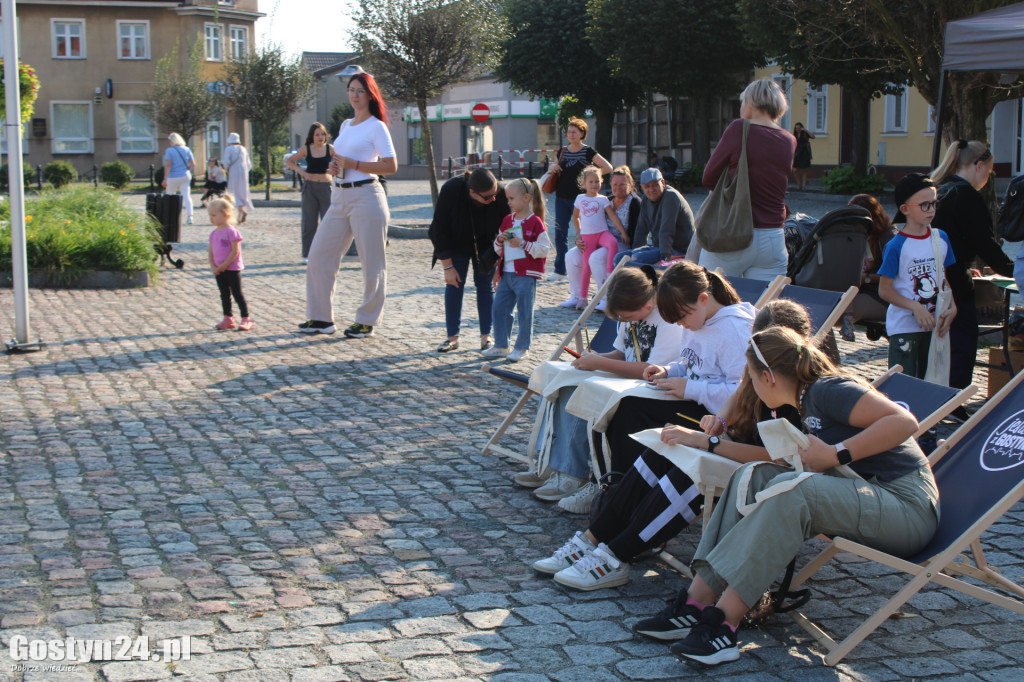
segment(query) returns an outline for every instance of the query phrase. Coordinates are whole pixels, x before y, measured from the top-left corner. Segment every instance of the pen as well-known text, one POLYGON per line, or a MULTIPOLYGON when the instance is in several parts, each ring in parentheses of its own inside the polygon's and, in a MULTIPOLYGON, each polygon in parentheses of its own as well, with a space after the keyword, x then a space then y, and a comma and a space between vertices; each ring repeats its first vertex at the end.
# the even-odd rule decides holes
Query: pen
POLYGON ((586 347, 589 353, 590 350, 591 351, 590 339, 589 338, 588 327, 584 325, 583 329, 586 342, 586 347))
POLYGON ((700 425, 700 421, 691 417, 681 413, 677 413, 677 416, 681 417, 688 420, 700 425))
POLYGON ((563 350, 568 353, 577 358, 581 358, 581 354, 572 349, 567 346, 563 346, 563 350))

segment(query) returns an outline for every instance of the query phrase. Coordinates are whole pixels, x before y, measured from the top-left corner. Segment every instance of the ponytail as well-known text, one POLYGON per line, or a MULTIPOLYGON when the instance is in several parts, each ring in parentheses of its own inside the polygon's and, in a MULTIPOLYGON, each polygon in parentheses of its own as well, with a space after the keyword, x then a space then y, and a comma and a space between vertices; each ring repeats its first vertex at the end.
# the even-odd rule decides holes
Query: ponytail
POLYGON ((638 268, 634 267, 624 267, 616 271, 608 285, 606 296, 607 304, 604 314, 614 320, 618 319, 620 313, 634 312, 639 310, 657 295, 658 274, 651 265, 644 265, 638 268))
POLYGON ((533 212, 540 220, 546 224, 546 204, 543 192, 541 187, 536 179, 529 179, 524 181, 532 198, 532 206, 533 212))
POLYGON ((662 276, 658 285, 657 301, 660 314, 666 322, 674 323, 686 316, 696 303, 700 294, 706 292, 720 304, 724 306, 732 305, 740 302, 740 298, 733 287, 720 275, 697 265, 690 261, 679 261, 670 266, 662 276))
POLYGON ((729 282, 721 275, 717 272, 708 270, 704 268, 704 274, 708 278, 712 295, 717 302, 724 306, 733 305, 741 302, 739 295, 729 282))
POLYGON ((808 385, 822 377, 839 374, 827 356, 805 338, 789 328, 778 326, 772 326, 751 336, 750 345, 746 352, 748 363, 756 369, 769 370, 777 376, 784 376, 796 381, 799 388, 808 385), (756 351, 760 351, 765 362, 758 358, 756 351))

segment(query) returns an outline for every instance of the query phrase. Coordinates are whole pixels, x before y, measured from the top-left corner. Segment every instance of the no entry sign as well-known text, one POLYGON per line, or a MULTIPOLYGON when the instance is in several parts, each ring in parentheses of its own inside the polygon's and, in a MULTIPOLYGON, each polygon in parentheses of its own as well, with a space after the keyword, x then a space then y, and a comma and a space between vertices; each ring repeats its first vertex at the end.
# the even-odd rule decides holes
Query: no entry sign
POLYGON ((490 116, 490 108, 484 103, 477 103, 472 107, 471 114, 473 119, 478 122, 483 122, 488 120, 490 116))

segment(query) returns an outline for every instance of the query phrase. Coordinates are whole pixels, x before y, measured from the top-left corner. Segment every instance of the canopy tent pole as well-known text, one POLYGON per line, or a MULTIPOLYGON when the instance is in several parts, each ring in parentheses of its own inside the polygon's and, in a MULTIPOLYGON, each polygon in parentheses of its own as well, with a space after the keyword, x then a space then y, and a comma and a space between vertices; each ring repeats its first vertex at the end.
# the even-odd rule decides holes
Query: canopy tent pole
POLYGON ((43 345, 41 341, 29 343, 30 321, 28 297, 28 277, 25 222, 21 109, 20 100, 20 78, 18 54, 16 0, 0 0, 0 12, 3 19, 4 59, 4 73, 6 113, 3 125, 8 147, 8 163, 11 241, 12 245, 12 275, 15 315, 15 338, 5 343, 9 352, 39 350, 43 345))
POLYGON ((935 131, 934 133, 932 155, 930 168, 934 169, 938 167, 941 149, 942 135, 945 116, 944 105, 944 93, 947 76, 947 71, 943 68, 940 72, 940 77, 936 111, 935 131))

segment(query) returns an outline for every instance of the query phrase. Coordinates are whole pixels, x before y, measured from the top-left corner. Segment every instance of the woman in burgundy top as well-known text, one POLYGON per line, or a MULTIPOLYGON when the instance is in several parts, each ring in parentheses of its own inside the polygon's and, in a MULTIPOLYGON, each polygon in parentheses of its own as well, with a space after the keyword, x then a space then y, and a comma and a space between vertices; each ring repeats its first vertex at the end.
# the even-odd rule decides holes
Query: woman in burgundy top
POLYGON ((777 83, 770 79, 762 79, 749 84, 741 96, 741 119, 732 122, 725 130, 704 170, 702 182, 709 190, 714 188, 722 172, 728 172, 731 179, 735 174, 741 151, 744 118, 750 122, 747 144, 747 160, 754 238, 748 247, 739 251, 714 253, 704 250, 700 257, 700 264, 710 270, 721 267, 727 276, 767 280, 786 273, 787 259, 783 229, 786 216, 785 197, 796 145, 794 136, 779 126, 778 122, 788 109, 785 95, 777 83))

